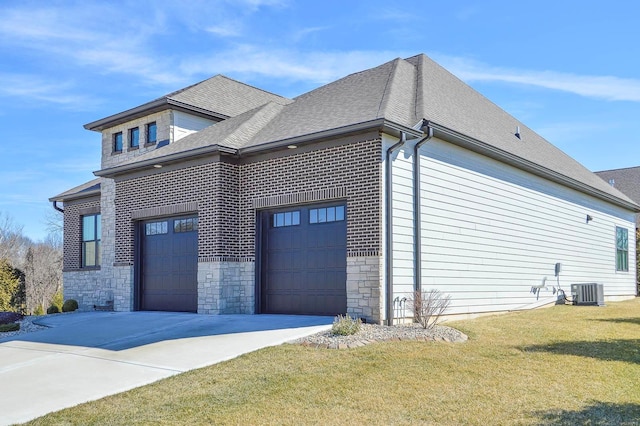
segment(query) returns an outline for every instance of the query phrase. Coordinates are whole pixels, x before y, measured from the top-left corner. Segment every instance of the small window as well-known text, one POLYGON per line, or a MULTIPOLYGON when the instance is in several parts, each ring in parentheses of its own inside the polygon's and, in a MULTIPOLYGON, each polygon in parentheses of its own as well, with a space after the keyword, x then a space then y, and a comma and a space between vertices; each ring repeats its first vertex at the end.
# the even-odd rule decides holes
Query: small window
POLYGON ((335 206, 331 207, 312 209, 309 210, 309 221, 311 224, 332 222, 341 221, 345 220, 345 210, 344 206, 335 206))
POLYGON ((168 221, 163 221, 161 222, 157 222, 149 223, 145 224, 145 235, 148 236, 159 235, 168 233, 168 221))
POLYGON ((197 231, 198 227, 198 218, 189 218, 185 219, 178 219, 174 220, 174 233, 186 232, 197 231))
POLYGON ((149 144, 155 144, 157 141, 157 127, 155 122, 153 122, 146 125, 146 143, 149 144))
POLYGON ((276 213, 272 215, 272 227, 284 227, 291 226, 300 225, 300 211, 290 211, 286 212, 276 213))
POLYGON ((83 268, 88 267, 96 267, 100 266, 101 260, 101 214, 90 215, 82 216, 82 243, 81 264, 83 268))
POLYGON ((616 271, 628 271, 628 230, 625 228, 616 227, 616 271))
POLYGON ((123 148, 123 137, 122 132, 118 132, 113 135, 113 151, 116 152, 122 152, 123 148))
POLYGON ((139 147, 139 128, 137 127, 135 128, 129 129, 129 147, 135 149, 139 147))

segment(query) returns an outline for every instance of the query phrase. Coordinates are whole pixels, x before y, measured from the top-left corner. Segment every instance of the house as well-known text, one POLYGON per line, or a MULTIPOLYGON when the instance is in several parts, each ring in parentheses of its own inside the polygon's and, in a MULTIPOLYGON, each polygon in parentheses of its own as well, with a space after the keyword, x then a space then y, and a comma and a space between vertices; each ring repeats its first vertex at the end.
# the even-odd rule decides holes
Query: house
MULTIPOLYGON (((609 170, 594 172, 596 174, 612 186, 619 190, 626 195, 636 203, 640 203, 640 166, 609 170)), ((640 215, 636 215, 636 228, 640 228, 640 215)))
POLYGON ((447 314, 464 315, 533 308, 557 301, 552 287, 569 290, 569 283, 600 282, 609 301, 635 296, 635 245, 634 218, 638 205, 423 54, 358 72, 289 100, 219 75, 129 110, 87 124, 84 128, 102 133, 102 163, 96 179, 50 199, 64 214, 64 297, 77 299, 84 310, 110 302, 116 311, 147 310, 190 311, 204 314, 267 313, 332 315, 346 312, 372 322, 389 323, 410 315, 405 302, 415 289, 438 289, 452 297, 447 314))

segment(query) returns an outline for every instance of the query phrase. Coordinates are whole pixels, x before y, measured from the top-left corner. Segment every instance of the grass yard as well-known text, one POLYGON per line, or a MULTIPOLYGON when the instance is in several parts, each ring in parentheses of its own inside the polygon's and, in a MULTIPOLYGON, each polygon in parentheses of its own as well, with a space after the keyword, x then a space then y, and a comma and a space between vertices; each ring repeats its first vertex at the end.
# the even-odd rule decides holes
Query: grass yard
POLYGON ((467 333, 470 339, 467 343, 388 342, 347 350, 311 349, 296 345, 287 345, 261 350, 221 364, 180 375, 141 388, 45 416, 29 424, 190 424, 423 424, 446 425, 640 425, 640 298, 601 307, 556 306, 551 308, 482 318, 449 324, 467 333))

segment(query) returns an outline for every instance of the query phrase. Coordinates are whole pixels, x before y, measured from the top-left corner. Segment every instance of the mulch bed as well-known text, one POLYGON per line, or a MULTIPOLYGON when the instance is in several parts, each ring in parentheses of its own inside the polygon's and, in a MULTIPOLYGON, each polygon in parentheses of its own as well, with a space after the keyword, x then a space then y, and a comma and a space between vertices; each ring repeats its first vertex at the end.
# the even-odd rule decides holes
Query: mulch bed
POLYGON ((0 324, 8 324, 13 323, 19 321, 23 319, 23 315, 20 314, 15 312, 0 312, 0 324))

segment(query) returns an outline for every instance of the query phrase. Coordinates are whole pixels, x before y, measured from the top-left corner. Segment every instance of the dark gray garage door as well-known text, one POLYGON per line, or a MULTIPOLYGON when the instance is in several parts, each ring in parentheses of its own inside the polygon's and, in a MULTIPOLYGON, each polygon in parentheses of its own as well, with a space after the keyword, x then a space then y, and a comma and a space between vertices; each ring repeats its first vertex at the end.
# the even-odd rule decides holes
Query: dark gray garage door
POLYGON ((148 221, 142 223, 141 227, 140 298, 140 310, 197 312, 197 270, 198 236, 197 229, 198 221, 197 217, 183 217, 148 221))
POLYGON ((308 206, 262 212, 261 217, 262 238, 261 243, 261 282, 260 307, 262 313, 329 315, 342 314, 346 312, 346 238, 347 233, 346 208, 343 204, 308 206))

